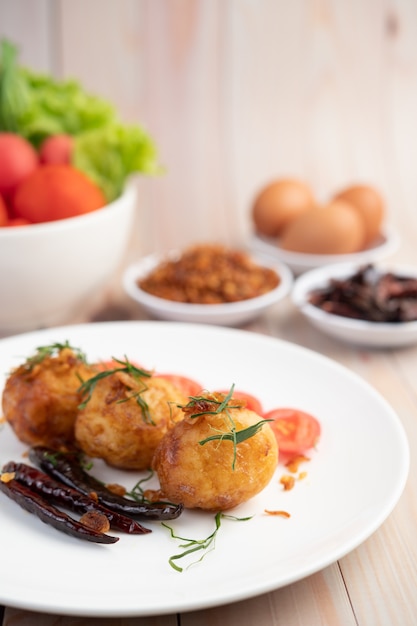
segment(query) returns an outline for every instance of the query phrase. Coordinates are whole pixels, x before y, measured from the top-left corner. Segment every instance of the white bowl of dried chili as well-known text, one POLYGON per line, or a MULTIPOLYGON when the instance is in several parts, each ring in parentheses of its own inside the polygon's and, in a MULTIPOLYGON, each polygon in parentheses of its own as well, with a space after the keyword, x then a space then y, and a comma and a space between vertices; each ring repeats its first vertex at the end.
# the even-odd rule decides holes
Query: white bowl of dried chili
POLYGON ((164 256, 150 255, 131 265, 124 271, 123 284, 126 293, 153 317, 164 320, 232 326, 243 324, 257 317, 268 308, 282 300, 289 294, 293 283, 293 276, 291 270, 281 262, 268 263, 258 262, 255 258, 240 250, 234 250, 215 244, 202 244, 188 249, 183 252, 174 251, 164 256))
POLYGON ((312 325, 325 334, 351 344, 377 348, 399 347, 417 343, 417 268, 404 265, 381 263, 377 265, 338 264, 324 267, 309 271, 296 279, 292 292, 293 303, 312 325))

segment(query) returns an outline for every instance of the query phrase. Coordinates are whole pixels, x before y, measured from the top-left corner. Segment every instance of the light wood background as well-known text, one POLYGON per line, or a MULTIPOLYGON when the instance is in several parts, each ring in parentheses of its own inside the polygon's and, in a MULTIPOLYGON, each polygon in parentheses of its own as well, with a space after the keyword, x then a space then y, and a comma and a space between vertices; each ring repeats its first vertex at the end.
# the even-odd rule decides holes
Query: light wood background
POLYGON ((150 251, 160 252, 192 242, 213 239, 234 243, 246 243, 251 233, 250 206, 258 189, 274 177, 295 175, 311 183, 319 199, 325 200, 346 183, 367 182, 378 187, 385 196, 389 222, 406 234, 402 251, 412 253, 417 229, 417 6, 416 0, 209 0, 0 0, 0 33, 20 45, 21 61, 34 69, 51 73, 58 78, 76 77, 90 91, 113 101, 125 121, 143 124, 156 141, 167 174, 157 179, 140 179, 141 195, 138 209, 137 256, 150 251))
MULTIPOLYGON (((163 251, 203 239, 245 244, 251 234, 250 207, 257 190, 272 178, 291 174, 307 180, 323 201, 345 184, 362 181, 377 186, 386 198, 388 219, 403 241, 396 258, 417 264, 417 0, 0 0, 0 34, 20 44, 22 61, 34 69, 49 72, 58 78, 77 77, 89 90, 113 101, 126 121, 143 124, 154 137, 167 173, 158 179, 141 179, 133 256, 163 251)), ((385 524, 360 547, 323 571, 271 594, 236 604, 188 614, 119 620, 100 620, 40 615, 7 608, 4 623, 10 626, 82 625, 193 626, 247 626, 272 624, 290 626, 415 626, 417 606, 415 588, 417 577, 416 525, 417 489, 415 462, 417 446, 416 387, 417 366, 416 349, 377 351, 358 350, 318 334, 296 314, 289 301, 278 317, 271 313, 248 329, 283 338, 322 352, 357 372, 380 392, 401 416, 412 449, 412 468, 404 496, 385 524)))

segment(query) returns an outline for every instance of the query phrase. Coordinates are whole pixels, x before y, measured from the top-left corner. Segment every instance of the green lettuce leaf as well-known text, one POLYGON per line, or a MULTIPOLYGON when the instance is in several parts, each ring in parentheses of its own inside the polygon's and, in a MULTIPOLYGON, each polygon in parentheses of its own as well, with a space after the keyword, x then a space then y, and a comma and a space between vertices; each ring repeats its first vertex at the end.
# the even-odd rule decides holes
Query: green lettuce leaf
POLYGON ((17 48, 7 40, 2 40, 0 47, 0 131, 17 133, 26 138, 37 149, 48 136, 59 134, 67 134, 74 137, 74 151, 72 164, 86 174, 100 186, 109 202, 119 196, 128 177, 134 173, 157 174, 163 172, 158 162, 156 145, 141 126, 125 125, 121 122, 113 105, 102 98, 87 93, 77 80, 58 81, 48 75, 36 73, 17 64, 17 48))
POLYGON ((102 128, 83 133, 77 136, 74 143, 73 165, 83 171, 100 186, 109 201, 118 197, 122 192, 127 177, 137 172, 148 174, 160 174, 163 170, 158 164, 156 150, 153 142, 145 132, 139 126, 125 126, 121 124, 113 123, 102 128))
POLYGON ((63 133, 75 136, 94 129, 98 129, 116 123, 117 116, 113 106, 100 98, 86 93, 78 82, 71 80, 58 82, 53 80, 48 75, 35 74, 23 68, 21 74, 26 83, 30 97, 29 105, 17 116, 17 124, 20 132, 35 146, 39 146, 46 137, 55 134, 63 133))

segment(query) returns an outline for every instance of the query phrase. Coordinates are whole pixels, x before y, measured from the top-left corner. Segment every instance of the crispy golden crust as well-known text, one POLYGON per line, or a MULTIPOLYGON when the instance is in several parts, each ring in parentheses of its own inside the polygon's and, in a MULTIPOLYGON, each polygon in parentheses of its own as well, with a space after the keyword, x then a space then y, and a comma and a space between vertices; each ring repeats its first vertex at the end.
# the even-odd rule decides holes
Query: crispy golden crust
MULTIPOLYGON (((276 440, 268 423, 264 424, 257 434, 238 444, 236 448, 236 461, 233 469, 234 446, 232 441, 222 440, 214 440, 201 445, 200 442, 206 438, 230 430, 230 421, 224 413, 216 415, 205 415, 198 418, 186 418, 177 424, 163 439, 156 450, 153 461, 153 469, 157 472, 163 494, 170 501, 183 503, 186 508, 196 508, 215 511, 230 509, 246 501, 261 491, 269 482, 276 468, 278 460, 278 452, 276 440)), ((257 414, 245 408, 229 410, 229 415, 233 420, 238 431, 255 424, 261 419, 257 414)))
POLYGON ((70 349, 65 348, 55 356, 49 356, 30 367, 26 364, 21 365, 11 373, 6 382, 2 397, 2 408, 5 419, 9 422, 17 437, 23 442, 29 445, 43 445, 56 448, 62 446, 72 445, 74 441, 74 425, 81 397, 78 390, 81 382, 94 374, 94 369, 84 364, 70 349))
POLYGON ((89 456, 101 458, 110 465, 123 469, 143 470, 150 467, 155 448, 165 434, 183 415, 177 404, 184 404, 186 400, 182 393, 168 381, 161 378, 144 378, 139 382, 127 373, 116 373, 98 381, 91 398, 84 408, 79 412, 75 427, 75 435, 78 446, 89 456), (149 408, 149 420, 135 398, 135 393, 139 393, 141 401, 145 402, 149 408))

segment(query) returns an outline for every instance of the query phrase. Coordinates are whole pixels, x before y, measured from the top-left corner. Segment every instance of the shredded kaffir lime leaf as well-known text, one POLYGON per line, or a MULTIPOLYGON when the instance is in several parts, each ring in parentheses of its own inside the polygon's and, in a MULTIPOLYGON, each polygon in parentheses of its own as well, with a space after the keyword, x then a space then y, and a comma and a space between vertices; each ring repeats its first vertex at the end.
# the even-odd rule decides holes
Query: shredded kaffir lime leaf
POLYGON ((79 405, 79 409, 84 409, 90 400, 98 381, 113 375, 118 372, 123 372, 131 375, 134 379, 142 384, 142 388, 138 391, 135 391, 128 395, 128 397, 118 401, 118 403, 122 403, 134 398, 141 409, 144 419, 146 423, 154 424, 150 414, 148 405, 141 395, 148 387, 143 380, 152 376, 151 372, 141 369, 134 365, 125 356, 125 360, 120 360, 112 356, 113 361, 120 364, 120 367, 117 367, 99 372, 99 373, 83 382, 79 389, 80 392, 86 396, 83 402, 79 405))
MULTIPOLYGON (((78 462, 80 466, 83 470, 88 471, 92 469, 94 464, 91 458, 90 460, 84 452, 78 451, 75 455, 78 462)), ((54 466, 58 465, 59 458, 63 456, 66 457, 65 453, 57 451, 54 452, 50 451, 43 451, 43 457, 47 460, 54 466)))
POLYGON ((236 458, 237 454, 237 445, 242 442, 256 435, 268 420, 262 419, 257 423, 238 431, 235 423, 230 413, 230 409, 241 409, 244 405, 241 401, 237 400, 233 404, 233 399, 234 383, 227 394, 211 394, 196 396, 191 396, 187 405, 181 407, 188 417, 192 419, 206 415, 217 415, 224 413, 229 423, 230 427, 229 431, 216 431, 216 433, 200 441, 199 444, 204 445, 209 442, 214 440, 223 441, 231 441, 233 444, 233 455, 232 468, 235 469, 236 458))
POLYGON ((252 516, 241 518, 219 512, 215 516, 215 529, 209 536, 203 539, 194 539, 186 538, 176 535, 172 527, 163 522, 162 521, 162 526, 166 527, 170 532, 172 538, 180 540, 182 543, 178 546, 185 549, 181 553, 173 555, 169 559, 169 563, 173 569, 179 572, 182 572, 184 568, 177 564, 177 561, 191 554, 202 551, 204 552, 199 559, 189 564, 187 568, 197 563, 201 562, 206 555, 215 548, 215 543, 216 537, 221 526, 221 521, 224 519, 236 521, 246 521, 251 520, 252 516))
POLYGON ((65 349, 71 350, 76 356, 79 361, 86 363, 86 356, 79 348, 71 346, 68 340, 63 343, 59 343, 59 342, 44 346, 37 347, 36 352, 34 355, 26 359, 25 368, 29 370, 32 370, 34 366, 43 362, 47 358, 55 356, 65 349))
POLYGON ((143 485, 153 478, 155 474, 154 470, 149 470, 146 476, 138 480, 138 482, 133 486, 131 490, 126 491, 126 495, 138 502, 155 504, 176 505, 172 502, 164 499, 160 499, 156 500, 155 498, 150 499, 146 497, 145 489, 143 489, 143 485))
POLYGON ((179 405, 179 406, 189 418, 196 418, 205 415, 216 415, 222 413, 227 409, 238 408, 243 408, 243 403, 237 399, 235 404, 229 404, 233 396, 234 384, 233 384, 227 395, 220 393, 207 393, 206 395, 190 396, 189 402, 185 405, 179 405))
POLYGON ((148 474, 143 478, 139 479, 130 491, 128 491, 126 495, 128 495, 137 501, 142 502, 146 500, 144 492, 142 485, 152 479, 154 475, 154 470, 149 470, 148 474))

